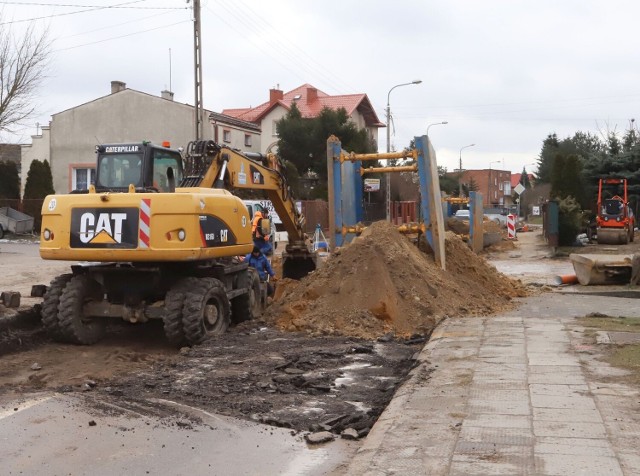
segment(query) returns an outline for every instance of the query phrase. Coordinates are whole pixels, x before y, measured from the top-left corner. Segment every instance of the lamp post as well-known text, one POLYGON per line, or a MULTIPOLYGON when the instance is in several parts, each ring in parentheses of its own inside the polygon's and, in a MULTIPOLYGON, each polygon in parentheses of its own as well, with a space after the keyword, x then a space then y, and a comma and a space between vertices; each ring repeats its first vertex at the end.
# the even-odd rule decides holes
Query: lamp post
MULTIPOLYGON (((386 116, 387 140, 386 149, 387 153, 391 152, 390 141, 390 122, 391 118, 390 107, 390 95, 393 90, 398 87, 411 85, 416 84, 420 84, 422 81, 418 79, 411 82, 398 84, 392 87, 388 92, 386 111, 386 116)), ((387 190, 386 199, 386 220, 390 221, 391 216, 390 211, 391 185, 390 176, 388 172, 386 175, 386 186, 387 190)))
POLYGON ((429 131, 429 129, 431 126, 440 125, 444 125, 448 124, 448 121, 441 121, 443 122, 433 123, 428 125, 426 130, 426 134, 428 138, 429 131))
POLYGON ((459 169, 460 173, 459 182, 459 197, 462 198, 463 194, 462 185, 462 181, 461 181, 463 169, 462 168, 462 163, 461 154, 462 150, 466 148, 475 146, 475 144, 470 144, 460 148, 459 159, 459 169))
POLYGON ((492 205, 492 196, 491 192, 492 182, 492 164, 495 163, 499 163, 500 161, 501 160, 496 160, 494 161, 490 161, 489 166, 488 188, 487 193, 488 197, 487 198, 487 205, 492 205))

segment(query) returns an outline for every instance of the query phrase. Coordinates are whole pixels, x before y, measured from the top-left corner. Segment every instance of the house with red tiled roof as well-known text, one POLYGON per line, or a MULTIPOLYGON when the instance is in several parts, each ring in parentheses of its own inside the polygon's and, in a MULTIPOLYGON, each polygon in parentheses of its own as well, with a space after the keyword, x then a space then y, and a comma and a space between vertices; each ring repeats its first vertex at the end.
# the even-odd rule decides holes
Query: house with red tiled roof
POLYGON ((336 110, 343 107, 357 127, 366 129, 370 138, 377 143, 378 135, 378 129, 386 126, 379 119, 367 95, 363 93, 331 96, 318 89, 310 84, 304 84, 286 93, 278 88, 269 89, 269 101, 255 107, 231 109, 224 109, 221 114, 259 125, 262 131, 260 151, 264 152, 278 140, 276 122, 286 115, 294 102, 298 108, 303 118, 312 118, 318 116, 324 107, 336 110))
MULTIPOLYGON (((512 173, 511 176, 511 187, 514 188, 520 182, 522 175, 521 173, 512 173)), ((534 174, 528 173, 527 174, 530 183, 534 183, 535 182, 535 178, 534 174)))

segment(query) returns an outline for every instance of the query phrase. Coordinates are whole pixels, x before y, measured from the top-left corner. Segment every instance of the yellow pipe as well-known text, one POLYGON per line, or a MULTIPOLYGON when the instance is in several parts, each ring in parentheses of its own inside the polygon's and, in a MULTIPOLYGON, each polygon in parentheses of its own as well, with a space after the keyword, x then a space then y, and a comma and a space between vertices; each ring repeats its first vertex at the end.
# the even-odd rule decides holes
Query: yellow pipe
POLYGON ((382 160, 406 158, 412 158, 416 160, 418 156, 416 148, 411 150, 404 150, 401 152, 379 153, 361 154, 340 152, 339 162, 351 161, 352 162, 357 161, 378 160, 382 160))
POLYGON ((381 167, 377 167, 361 168, 360 171, 361 175, 369 173, 380 173, 403 172, 413 172, 417 171, 417 165, 414 164, 409 166, 381 167))
MULTIPOLYGON (((398 233, 417 233, 419 232, 426 233, 427 227, 423 222, 418 224, 405 224, 397 226, 398 233)), ((360 225, 353 226, 342 226, 342 235, 344 236, 347 234, 360 234, 368 227, 360 225)))

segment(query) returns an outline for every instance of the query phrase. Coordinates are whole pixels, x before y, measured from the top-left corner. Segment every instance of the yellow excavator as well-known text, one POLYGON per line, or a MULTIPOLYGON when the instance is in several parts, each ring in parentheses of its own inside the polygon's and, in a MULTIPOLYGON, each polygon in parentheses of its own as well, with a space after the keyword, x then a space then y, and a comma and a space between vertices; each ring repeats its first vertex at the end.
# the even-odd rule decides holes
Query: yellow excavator
MULTIPOLYGON (((48 332, 57 340, 79 344, 93 344, 104 336, 107 318, 120 318, 133 323, 162 318, 167 339, 178 345, 201 343, 208 336, 224 333, 230 324, 252 319, 260 315, 267 301, 257 272, 236 258, 251 252, 253 247, 252 228, 247 207, 229 190, 238 189, 263 190, 281 219, 290 239, 283 255, 283 276, 298 279, 316 268, 316 257, 307 247, 303 229, 304 219, 298 211, 276 156, 243 153, 207 140, 189 143, 184 159, 180 150, 172 149, 169 144, 155 145, 149 142, 96 146, 97 159, 95 183, 86 191, 75 191, 70 194, 48 196, 43 203, 40 252, 43 259, 84 261, 51 282, 42 305, 42 321, 48 332)), ((269 221, 263 220, 264 233, 269 233, 269 221)))

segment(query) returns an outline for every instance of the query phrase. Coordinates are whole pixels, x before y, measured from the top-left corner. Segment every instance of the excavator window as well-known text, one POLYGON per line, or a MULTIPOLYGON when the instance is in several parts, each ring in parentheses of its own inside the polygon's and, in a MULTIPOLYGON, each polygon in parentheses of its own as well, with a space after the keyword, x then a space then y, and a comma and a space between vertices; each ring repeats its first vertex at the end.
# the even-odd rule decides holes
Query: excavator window
POLYGON ((118 188, 127 188, 129 184, 140 185, 142 162, 142 158, 141 154, 106 154, 99 157, 97 187, 109 189, 118 188))
POLYGON ((181 158, 180 156, 170 152, 156 149, 153 154, 153 182, 152 186, 160 192, 170 192, 168 169, 172 168, 175 184, 179 184, 182 179, 182 169, 181 158))

